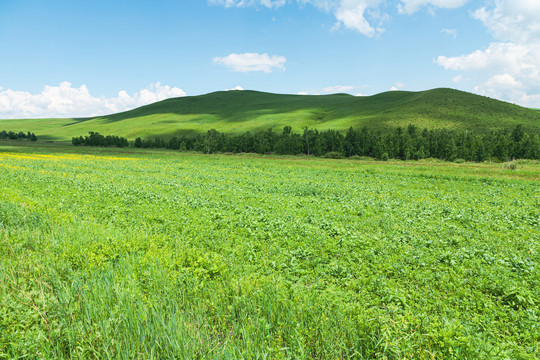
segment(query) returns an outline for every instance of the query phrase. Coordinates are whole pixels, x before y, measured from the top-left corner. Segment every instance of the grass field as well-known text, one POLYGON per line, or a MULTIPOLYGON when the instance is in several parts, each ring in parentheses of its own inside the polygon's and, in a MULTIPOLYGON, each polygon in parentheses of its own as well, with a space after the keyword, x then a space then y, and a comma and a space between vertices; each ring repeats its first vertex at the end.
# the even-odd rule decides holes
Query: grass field
POLYGON ((0 130, 34 132, 41 139, 70 141, 72 137, 84 135, 91 131, 109 135, 120 135, 132 140, 137 137, 170 136, 181 134, 205 132, 213 128, 221 132, 234 133, 265 130, 271 128, 280 132, 284 126, 292 126, 295 132, 301 132, 303 127, 315 128, 319 130, 332 130, 345 131, 350 127, 358 128, 367 127, 372 130, 389 131, 399 126, 406 127, 411 124, 420 128, 466 130, 477 132, 484 132, 490 129, 512 128, 521 123, 528 133, 540 133, 540 112, 504 102, 452 89, 434 89, 420 92, 392 91, 372 96, 358 97, 345 94, 314 96, 272 94, 253 91, 239 91, 219 92, 203 95, 169 99, 126 112, 93 118, 65 119, 0 120, 0 130))
POLYGON ((437 162, 383 162, 292 157, 203 155, 172 152, 80 148, 33 144, 25 147, 3 142, 0 151, 0 358, 238 359, 534 359, 540 357, 539 288, 540 162, 520 161, 516 170, 505 169, 503 164, 457 164, 437 162))

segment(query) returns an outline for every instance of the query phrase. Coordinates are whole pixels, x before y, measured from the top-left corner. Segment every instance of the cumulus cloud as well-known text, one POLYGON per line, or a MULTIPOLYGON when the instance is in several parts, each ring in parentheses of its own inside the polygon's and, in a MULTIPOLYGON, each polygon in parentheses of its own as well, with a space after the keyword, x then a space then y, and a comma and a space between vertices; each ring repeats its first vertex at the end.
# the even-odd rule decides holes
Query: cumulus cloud
POLYGON ((519 81, 515 79, 512 75, 508 74, 497 74, 499 75, 495 75, 488 80, 487 85, 491 88, 497 87, 498 88, 511 88, 518 89, 523 87, 523 84, 519 81))
POLYGON ((226 91, 243 91, 244 89, 243 87, 238 85, 239 86, 232 87, 234 88, 226 89, 224 90, 226 91))
POLYGON ((80 117, 95 116, 124 111, 168 98, 173 97, 185 96, 186 94, 182 89, 156 83, 131 95, 124 91, 120 91, 116 97, 107 98, 103 96, 99 97, 93 96, 85 85, 78 87, 73 87, 71 83, 65 81, 57 86, 45 86, 42 92, 37 94, 32 94, 28 92, 0 88, 0 118, 36 118, 59 117, 80 117))
POLYGON ((509 74, 498 74, 491 77, 484 82, 479 84, 474 87, 473 91, 478 94, 496 98, 509 98, 510 101, 517 101, 521 102, 528 96, 524 90, 524 85, 509 74))
MULTIPOLYGON (((271 9, 276 9, 284 6, 288 3, 296 3, 302 6, 309 5, 316 7, 322 11, 330 13, 335 17, 336 21, 333 27, 334 30, 341 28, 349 29, 360 33, 369 37, 375 36, 385 31, 383 25, 390 16, 380 9, 389 2, 384 0, 276 0, 207 0, 210 4, 217 5, 229 8, 236 7, 263 7, 271 9)), ((468 0, 401 0, 397 7, 400 13, 405 14, 412 14, 423 7, 427 7, 431 9, 438 8, 454 9, 463 6, 468 0)))
MULTIPOLYGON (((336 20, 333 30, 342 27, 356 31, 368 36, 373 36, 384 31, 381 24, 388 16, 380 13, 379 8, 381 4, 385 3, 385 0, 297 0, 295 1, 291 0, 288 2, 295 2, 302 6, 307 5, 314 6, 319 9, 333 14, 336 20)), ((209 4, 223 6, 228 8, 237 7, 265 7, 271 9, 276 9, 286 5, 287 0, 208 0, 209 4)))
POLYGON ((382 23, 386 17, 377 10, 383 1, 379 0, 342 0, 337 4, 333 10, 333 12, 337 20, 337 22, 334 28, 342 26, 359 32, 370 37, 383 32, 384 30, 382 23))
POLYGON ((338 85, 337 86, 333 86, 325 87, 323 90, 323 92, 328 93, 343 93, 348 92, 354 89, 354 86, 350 86, 338 85))
POLYGON ((340 85, 337 85, 333 86, 329 86, 322 88, 317 89, 313 89, 306 91, 301 91, 296 94, 300 95, 315 95, 328 94, 345 93, 349 93, 357 87, 354 86, 340 85))
POLYGON ((540 106, 540 94, 528 94, 524 92, 522 92, 519 97, 517 102, 523 106, 530 107, 539 108, 540 106))
POLYGON ((412 14, 418 11, 423 7, 437 8, 452 9, 458 8, 464 6, 467 0, 401 0, 401 4, 398 5, 398 9, 400 13, 412 14))
POLYGON ((496 38, 502 41, 508 41, 522 43, 533 41, 538 41, 540 38, 540 2, 536 0, 497 0, 494 7, 483 7, 475 11, 473 17, 481 21, 494 36, 496 38))
POLYGON ((445 29, 447 28, 441 30, 441 31, 446 34, 454 38, 457 38, 457 29, 445 29))
POLYGON ((233 53, 225 57, 217 57, 213 58, 213 63, 223 65, 232 70, 238 72, 246 72, 261 71, 266 73, 270 73, 276 69, 281 70, 285 70, 286 57, 280 56, 270 56, 267 54, 250 53, 236 54, 233 53))
POLYGON ((209 0, 209 4, 218 5, 230 8, 231 7, 237 7, 258 6, 263 6, 269 8, 278 8, 284 6, 287 0, 209 0))
POLYGON ((380 10, 381 6, 386 2, 383 0, 297 0, 298 3, 312 5, 325 12, 332 13, 336 20, 333 29, 346 28, 360 33, 369 37, 371 37, 384 32, 383 24, 388 19, 388 15, 380 10))
POLYGON ((477 93, 521 104, 527 106, 540 106, 540 2, 533 0, 497 0, 491 5, 480 8, 473 13, 473 17, 481 21, 497 40, 485 48, 474 51, 470 53, 457 56, 440 56, 435 59, 436 63, 447 70, 466 72, 475 84, 473 90, 477 93))
POLYGON ((538 79, 538 65, 540 52, 537 44, 524 44, 496 42, 491 44, 484 50, 477 50, 469 54, 453 57, 440 56, 435 60, 438 64, 448 70, 478 70, 501 71, 510 71, 516 74, 520 74, 538 79))
POLYGON ((405 86, 405 84, 401 82, 396 82, 390 89, 390 91, 397 91, 404 88, 405 86))

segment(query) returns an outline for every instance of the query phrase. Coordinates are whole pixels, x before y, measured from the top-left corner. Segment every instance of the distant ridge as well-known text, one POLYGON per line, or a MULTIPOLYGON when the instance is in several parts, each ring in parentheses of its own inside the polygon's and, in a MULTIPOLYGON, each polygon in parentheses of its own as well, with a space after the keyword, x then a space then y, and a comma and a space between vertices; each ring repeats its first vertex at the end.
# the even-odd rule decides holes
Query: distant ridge
POLYGON ((288 125, 298 132, 304 127, 316 128, 320 130, 333 129, 344 131, 350 127, 359 128, 364 127, 385 132, 400 126, 404 127, 410 124, 429 129, 441 128, 482 132, 492 129, 510 128, 520 123, 529 132, 540 133, 540 111, 529 109, 494 99, 448 88, 439 88, 420 92, 390 91, 371 96, 358 97, 347 94, 317 95, 284 95, 247 90, 239 91, 221 91, 198 96, 190 96, 168 99, 125 112, 92 118, 64 119, 0 120, 0 130, 32 131, 44 138, 56 140, 68 140, 72 137, 86 134, 91 131, 128 137, 172 136, 176 134, 204 132, 212 128, 222 132, 234 133, 264 130, 271 128, 277 131, 288 125))

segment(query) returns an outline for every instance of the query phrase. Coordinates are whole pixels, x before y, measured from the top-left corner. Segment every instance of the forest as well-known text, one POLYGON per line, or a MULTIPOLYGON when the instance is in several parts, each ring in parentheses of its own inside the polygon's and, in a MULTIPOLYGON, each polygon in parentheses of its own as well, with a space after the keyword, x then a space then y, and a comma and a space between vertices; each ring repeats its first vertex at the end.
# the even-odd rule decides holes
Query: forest
POLYGON ((139 148, 165 148, 184 151, 197 151, 209 154, 214 153, 249 153, 291 155, 301 154, 339 158, 357 156, 370 157, 380 160, 396 159, 405 160, 415 160, 427 158, 434 158, 449 161, 465 161, 480 162, 488 160, 507 161, 513 159, 540 159, 540 140, 538 134, 528 134, 521 124, 509 129, 494 130, 481 134, 468 131, 420 129, 412 124, 405 128, 399 127, 388 133, 375 132, 366 128, 359 129, 349 128, 344 134, 336 130, 319 131, 305 127, 301 133, 294 132, 290 126, 285 126, 280 134, 271 129, 257 132, 245 132, 241 134, 228 134, 212 129, 203 134, 192 136, 184 135, 167 138, 159 137, 144 139, 139 137, 130 143, 126 138, 115 136, 106 136, 92 132, 86 137, 75 137, 71 140, 74 145, 134 147, 139 148))

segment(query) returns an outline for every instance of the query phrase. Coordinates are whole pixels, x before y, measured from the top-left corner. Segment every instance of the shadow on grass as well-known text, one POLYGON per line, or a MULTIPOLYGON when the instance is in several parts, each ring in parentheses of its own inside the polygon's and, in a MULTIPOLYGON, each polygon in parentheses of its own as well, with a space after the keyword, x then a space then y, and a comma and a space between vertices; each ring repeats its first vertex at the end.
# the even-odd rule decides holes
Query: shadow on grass
MULTIPOLYGON (((271 115, 291 113, 301 110, 312 110, 316 114, 323 108, 333 110, 350 108, 359 102, 359 98, 346 94, 325 95, 319 96, 286 95, 274 94, 252 91, 231 91, 227 92, 217 92, 199 96, 172 98, 125 112, 100 117, 95 119, 102 119, 106 124, 139 117, 160 114, 193 115, 209 115, 217 117, 220 121, 235 122, 241 122, 251 120, 263 115, 271 115)), ((175 120, 168 120, 169 123, 175 123, 175 120)), ((80 121, 87 121, 87 118, 80 121)), ((328 120, 334 118, 330 116, 328 120)))
MULTIPOLYGON (((204 122, 204 115, 208 116, 209 126, 216 120, 231 123, 253 122, 249 125, 250 130, 269 128, 261 123, 263 116, 290 115, 290 120, 282 120, 291 124, 300 117, 318 124, 344 119, 354 127, 366 126, 373 129, 384 131, 400 126, 405 127, 412 123, 421 128, 439 128, 441 124, 446 124, 446 128, 470 130, 484 132, 490 129, 510 128, 520 123, 527 129, 536 133, 540 132, 540 112, 504 102, 452 89, 435 89, 421 92, 391 91, 371 96, 353 96, 346 94, 322 95, 289 95, 275 94, 253 91, 239 91, 217 92, 204 95, 168 99, 132 110, 100 117, 75 119, 75 124, 94 119, 106 124, 147 116, 165 114, 202 116, 198 119, 188 119, 184 121, 204 122), (296 111, 303 114, 295 115, 296 111)), ((167 119, 161 122, 173 124, 184 120, 167 119)))

